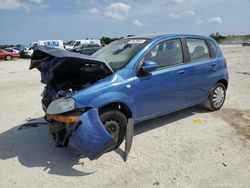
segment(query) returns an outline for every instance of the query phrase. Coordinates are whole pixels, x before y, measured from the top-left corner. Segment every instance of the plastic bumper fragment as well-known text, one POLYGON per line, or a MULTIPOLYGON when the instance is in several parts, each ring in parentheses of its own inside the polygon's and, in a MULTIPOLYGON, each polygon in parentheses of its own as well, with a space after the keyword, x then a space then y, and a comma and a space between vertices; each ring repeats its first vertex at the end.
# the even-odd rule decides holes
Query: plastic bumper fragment
POLYGON ((125 140, 125 149, 123 158, 125 162, 127 160, 129 152, 130 152, 132 145, 133 138, 134 134, 134 123, 132 118, 129 118, 128 121, 126 133, 125 140))
POLYGON ((98 110, 94 108, 81 115, 77 123, 72 126, 74 126, 70 137, 68 146, 73 148, 77 150, 83 155, 91 160, 99 158, 100 156, 111 149, 115 147, 116 144, 112 137, 105 128, 101 122, 99 117, 98 110))

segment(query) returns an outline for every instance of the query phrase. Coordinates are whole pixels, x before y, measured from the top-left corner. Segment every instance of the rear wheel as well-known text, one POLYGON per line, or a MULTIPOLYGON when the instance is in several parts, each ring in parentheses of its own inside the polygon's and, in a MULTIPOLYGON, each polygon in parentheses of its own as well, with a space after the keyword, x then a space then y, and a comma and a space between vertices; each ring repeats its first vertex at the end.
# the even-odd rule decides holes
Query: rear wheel
POLYGON ((5 55, 5 60, 9 61, 12 60, 12 56, 8 55, 6 57, 5 55))
POLYGON ((119 146, 122 142, 124 138, 126 133, 127 119, 125 115, 120 111, 115 109, 108 109, 101 112, 100 113, 100 119, 107 131, 112 135, 113 139, 116 143, 116 144, 115 148, 119 147, 119 146))
POLYGON ((206 108, 213 111, 219 110, 223 105, 226 97, 226 90, 225 86, 221 83, 217 83, 211 90, 207 101, 203 104, 205 108, 206 108))

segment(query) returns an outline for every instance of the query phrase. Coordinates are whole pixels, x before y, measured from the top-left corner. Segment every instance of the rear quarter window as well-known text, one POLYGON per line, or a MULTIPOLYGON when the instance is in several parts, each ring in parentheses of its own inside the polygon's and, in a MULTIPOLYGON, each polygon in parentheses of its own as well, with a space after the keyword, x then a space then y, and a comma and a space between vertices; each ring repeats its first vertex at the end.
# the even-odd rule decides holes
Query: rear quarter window
POLYGON ((210 58, 209 49, 205 40, 199 39, 186 39, 189 53, 190 57, 190 61, 192 62, 202 60, 208 59, 210 58))
POLYGON ((210 40, 207 40, 208 44, 210 48, 211 58, 215 58, 217 55, 217 46, 214 41, 210 40))

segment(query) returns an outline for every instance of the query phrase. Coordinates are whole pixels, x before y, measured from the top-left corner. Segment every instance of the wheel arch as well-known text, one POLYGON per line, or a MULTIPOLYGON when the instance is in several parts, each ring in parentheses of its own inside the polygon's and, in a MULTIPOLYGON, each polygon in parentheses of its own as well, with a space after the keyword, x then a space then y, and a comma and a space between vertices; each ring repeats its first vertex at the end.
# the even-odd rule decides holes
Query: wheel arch
POLYGON ((220 81, 219 79, 217 83, 220 83, 224 85, 227 90, 228 86, 228 81, 225 79, 220 79, 220 81))
POLYGON ((113 103, 106 104, 101 107, 98 109, 99 113, 103 112, 104 110, 111 109, 115 109, 119 110, 128 118, 133 118, 133 114, 132 111, 128 105, 124 103, 120 102, 111 102, 113 103))

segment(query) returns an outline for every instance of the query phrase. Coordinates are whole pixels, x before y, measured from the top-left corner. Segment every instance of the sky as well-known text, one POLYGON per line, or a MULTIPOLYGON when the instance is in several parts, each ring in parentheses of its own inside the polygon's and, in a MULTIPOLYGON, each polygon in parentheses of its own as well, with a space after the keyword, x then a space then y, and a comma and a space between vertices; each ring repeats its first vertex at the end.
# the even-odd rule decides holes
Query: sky
POLYGON ((42 40, 55 39, 67 41, 71 40, 89 38, 101 38, 102 36, 115 37, 120 37, 135 34, 151 33, 155 32, 160 33, 188 33, 206 35, 217 32, 224 35, 233 34, 250 34, 250 0, 168 0, 138 0, 136 1, 130 0, 117 1, 111 0, 18 0, 0 0, 0 44, 28 44, 33 41, 42 40))

